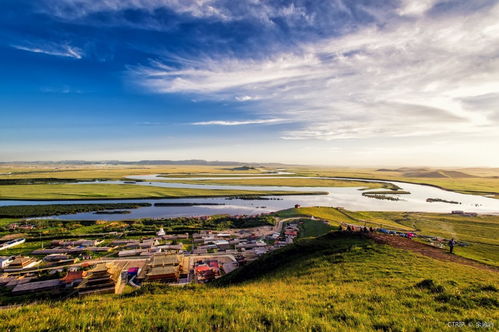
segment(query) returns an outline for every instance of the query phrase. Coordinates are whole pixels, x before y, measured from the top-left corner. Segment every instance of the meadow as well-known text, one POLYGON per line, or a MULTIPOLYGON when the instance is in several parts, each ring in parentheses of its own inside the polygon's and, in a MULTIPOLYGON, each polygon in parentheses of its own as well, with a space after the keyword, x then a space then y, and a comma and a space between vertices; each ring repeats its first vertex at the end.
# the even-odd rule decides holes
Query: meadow
POLYGON ((235 190, 201 189, 167 188, 151 186, 147 186, 120 184, 36 184, 32 185, 0 185, 0 199, 52 200, 89 199, 123 199, 146 198, 165 198, 198 197, 232 196, 253 195, 287 195, 300 194, 303 192, 275 191, 267 191, 235 190))
POLYGON ((234 167, 216 166, 180 165, 149 165, 145 166, 133 165, 104 165, 100 166, 84 165, 59 165, 58 167, 42 165, 34 165, 30 166, 22 165, 13 165, 9 166, 0 166, 0 179, 20 179, 41 178, 74 179, 86 180, 93 179, 103 179, 118 180, 131 175, 168 174, 182 176, 196 174, 224 173, 233 174, 259 173, 260 171, 255 169, 245 170, 234 170, 234 167))
POLYGON ((298 178, 270 178, 272 177, 261 179, 231 179, 228 177, 221 177, 220 179, 208 180, 169 180, 166 182, 190 183, 197 184, 237 185, 260 186, 275 186, 308 187, 306 186, 315 187, 359 187, 365 189, 376 189, 380 188, 395 189, 395 187, 388 183, 378 183, 357 181, 337 180, 332 179, 298 178))
POLYGON ((287 170, 305 176, 322 176, 345 177, 352 177, 369 179, 390 180, 421 184, 427 184, 436 186, 441 188, 458 192, 470 194, 485 195, 490 197, 499 198, 499 168, 472 168, 443 170, 428 168, 402 168, 394 169, 372 168, 357 168, 309 167, 292 167, 287 170))
POLYGON ((343 223, 378 228, 386 228, 391 230, 408 231, 413 231, 423 235, 433 236, 448 239, 453 238, 458 241, 466 244, 466 246, 458 246, 455 251, 457 255, 476 260, 490 265, 499 266, 499 230, 499 216, 493 215, 479 215, 475 217, 436 213, 396 212, 364 211, 350 211, 342 209, 327 207, 304 207, 296 209, 290 209, 277 212, 278 216, 286 218, 300 216, 312 216, 329 221, 331 225, 337 226, 343 223))
POLYGON ((34 217, 51 216, 65 214, 70 214, 94 211, 103 211, 113 209, 131 209, 152 205, 149 203, 106 203, 102 204, 59 204, 37 205, 24 205, 4 206, 0 206, 0 218, 25 218, 34 217))
POLYGON ((433 259, 375 243, 361 235, 338 233, 331 233, 321 237, 298 240, 295 244, 267 255, 263 259, 250 264, 221 279, 215 284, 172 287, 153 283, 122 295, 104 295, 70 299, 63 301, 48 300, 18 307, 7 308, 0 311, 0 329, 8 331, 78 331, 87 330, 110 331, 374 331, 440 331, 448 329, 449 322, 459 321, 474 327, 484 323, 497 325, 499 321, 498 300, 499 275, 495 272, 433 259))
MULTIPOLYGON (((62 180, 67 181, 104 179, 109 180, 123 180, 125 176, 137 175, 161 174, 165 176, 183 177, 212 176, 220 177, 220 179, 202 181, 206 184, 237 184, 260 185, 313 186, 335 186, 397 189, 385 184, 334 180, 304 179, 252 179, 232 180, 227 177, 243 174, 258 174, 262 172, 274 170, 272 167, 259 167, 251 168, 223 166, 175 165, 149 165, 145 166, 137 165, 101 165, 97 166, 87 165, 60 165, 56 167, 47 165, 19 166, 14 165, 8 166, 0 166, 0 184, 15 180, 25 183, 30 179, 34 181, 43 182, 49 179, 62 180)), ((368 179, 391 180, 413 183, 434 185, 444 189, 470 194, 485 195, 490 197, 499 198, 499 168, 438 169, 428 168, 398 168, 394 169, 380 168, 366 168, 294 166, 288 166, 285 170, 303 176, 354 177, 368 179)), ((198 180, 181 180, 196 184, 198 180)))

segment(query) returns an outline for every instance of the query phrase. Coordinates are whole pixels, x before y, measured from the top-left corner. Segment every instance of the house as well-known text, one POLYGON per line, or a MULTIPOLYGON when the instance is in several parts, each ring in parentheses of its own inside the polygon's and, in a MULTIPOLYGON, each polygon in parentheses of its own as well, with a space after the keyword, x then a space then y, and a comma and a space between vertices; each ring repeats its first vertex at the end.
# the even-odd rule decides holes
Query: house
POLYGON ((13 256, 9 257, 0 257, 0 269, 4 269, 5 268, 13 261, 15 257, 13 256))
POLYGON ((4 278, 4 280, 1 280, 0 284, 4 287, 8 289, 12 289, 16 287, 18 284, 22 284, 30 282, 30 281, 35 278, 31 277, 24 277, 20 276, 22 277, 12 277, 4 278))
POLYGON ((16 239, 8 241, 4 243, 0 244, 0 250, 2 250, 15 246, 19 245, 25 242, 25 239, 23 238, 19 238, 21 239, 16 239))
POLYGON ((230 246, 230 245, 229 241, 225 240, 218 240, 214 242, 216 243, 214 244, 218 247, 217 248, 224 250, 228 249, 230 246))
POLYGON ((50 254, 43 258, 44 261, 49 262, 55 262, 68 261, 72 260, 73 262, 74 260, 71 256, 64 254, 50 254))
POLYGON ((32 224, 22 224, 14 223, 9 225, 8 226, 9 230, 27 230, 31 230, 36 228, 36 226, 32 224))
POLYGON ((209 259, 211 260, 199 261, 195 265, 194 270, 197 280, 201 282, 207 282, 212 280, 220 276, 220 267, 218 261, 213 259, 209 259))
POLYGON ((182 250, 183 248, 183 244, 181 243, 176 245, 168 244, 155 247, 162 250, 182 250))
POLYGON ((63 284, 67 287, 74 287, 81 283, 86 275, 85 271, 80 270, 78 271, 69 271, 66 276, 60 279, 63 284))
POLYGON ((30 257, 18 256, 3 270, 6 272, 21 271, 21 270, 30 268, 38 265, 42 262, 40 261, 30 257))
POLYGON ((94 247, 102 243, 104 241, 94 240, 79 239, 79 240, 70 241, 56 240, 52 241, 51 244, 52 247, 94 247))
POLYGON ((113 293, 117 294, 121 292, 122 288, 121 271, 115 264, 109 263, 99 263, 92 269, 87 272, 82 281, 76 288, 79 295, 113 293))
POLYGON ((63 288, 63 283, 58 279, 53 279, 49 280, 39 281, 18 284, 13 288, 12 293, 14 295, 18 295, 43 292, 60 293, 63 288))
POLYGON ((149 281, 176 282, 179 280, 180 272, 180 255, 163 254, 159 254, 151 257, 139 274, 137 278, 140 280, 149 281))
POLYGON ((33 251, 32 254, 35 255, 39 255, 60 254, 77 254, 85 252, 107 252, 112 250, 114 248, 108 247, 80 247, 78 248, 62 248, 42 249, 38 249, 33 251))
POLYGON ((110 245, 113 246, 130 245, 137 244, 140 242, 137 240, 115 240, 111 242, 110 245))

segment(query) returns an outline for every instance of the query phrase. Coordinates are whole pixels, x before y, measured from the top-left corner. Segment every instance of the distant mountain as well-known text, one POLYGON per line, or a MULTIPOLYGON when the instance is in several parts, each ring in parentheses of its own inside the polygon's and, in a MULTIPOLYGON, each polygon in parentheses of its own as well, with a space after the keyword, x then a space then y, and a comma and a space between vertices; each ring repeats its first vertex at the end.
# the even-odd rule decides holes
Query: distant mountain
POLYGON ((264 165, 269 166, 284 166, 284 164, 278 163, 254 163, 231 161, 211 161, 196 159, 192 159, 190 160, 152 160, 130 161, 111 160, 97 161, 72 160, 52 161, 22 161, 0 162, 0 165, 14 164, 21 165, 196 165, 219 166, 237 166, 253 168, 253 166, 260 166, 264 165))

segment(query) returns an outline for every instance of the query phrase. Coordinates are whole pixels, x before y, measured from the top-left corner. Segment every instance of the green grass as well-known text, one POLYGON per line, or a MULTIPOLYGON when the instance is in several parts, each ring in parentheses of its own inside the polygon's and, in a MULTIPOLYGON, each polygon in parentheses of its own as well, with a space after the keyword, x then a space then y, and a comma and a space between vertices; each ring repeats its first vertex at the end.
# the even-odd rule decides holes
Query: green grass
POLYGON ((71 299, 64 302, 46 301, 0 311, 0 329, 11 331, 79 331, 83 330, 106 331, 374 331, 446 331, 448 321, 491 322, 497 327, 499 316, 497 294, 499 277, 497 273, 435 260, 374 243, 361 237, 327 235, 321 238, 300 240, 297 244, 273 253, 224 278, 216 285, 192 286, 180 288, 161 285, 151 285, 121 296, 105 295, 71 299))
POLYGON ((0 256, 23 255, 28 256, 33 251, 42 247, 42 243, 46 248, 50 243, 50 241, 31 241, 29 242, 25 242, 17 246, 16 246, 3 250, 0 251, 0 256))
POLYGON ((167 198, 190 197, 227 196, 256 195, 283 195, 300 194, 301 192, 270 191, 228 190, 195 189, 173 188, 166 188, 150 186, 111 184, 46 184, 44 185, 4 185, 0 186, 0 199, 18 199, 47 200, 91 199, 120 199, 143 198, 167 198))
MULTIPOLYGON (((377 169, 363 168, 354 168, 302 167, 299 168, 290 168, 289 170, 305 176, 317 176, 350 177, 398 181, 433 185, 450 190, 464 193, 482 195, 490 195, 492 197, 499 198, 499 168, 456 169, 451 170, 462 172, 473 177, 453 177, 444 171, 447 176, 442 178, 424 177, 409 176, 406 174, 412 172, 405 169, 386 171, 378 171, 377 169)), ((436 171, 428 168, 428 172, 436 171)))
POLYGON ((476 217, 468 217, 450 214, 430 213, 400 212, 356 211, 351 211, 329 207, 302 207, 304 208, 283 210, 276 213, 279 217, 286 218, 301 216, 312 216, 330 221, 331 225, 339 225, 343 222, 362 226, 387 228, 392 230, 409 231, 414 231, 420 234, 440 237, 448 239, 454 238, 458 241, 469 243, 466 247, 456 247, 456 254, 467 258, 473 259, 491 265, 499 266, 499 240, 497 236, 499 232, 499 216, 487 215, 480 215, 476 217))
POLYGON ((133 209, 146 206, 152 206, 148 203, 110 203, 106 204, 60 204, 38 205, 26 205, 4 206, 0 206, 0 218, 19 218, 36 217, 56 215, 77 213, 95 211, 103 211, 113 209, 133 209))
POLYGON ((321 236, 333 230, 333 227, 329 224, 322 221, 311 219, 302 219, 300 225, 300 229, 299 236, 300 238, 305 237, 316 237, 321 236))
POLYGON ((270 175, 268 178, 260 179, 237 179, 223 178, 211 180, 191 180, 187 179, 183 180, 174 180, 162 181, 165 182, 171 182, 213 185, 211 184, 224 185, 236 185, 259 186, 271 186, 310 187, 360 187, 366 189, 391 188, 390 184, 343 180, 304 178, 272 178, 270 175))
POLYGON ((413 230, 413 228, 399 223, 387 217, 384 218, 380 216, 373 215, 369 212, 356 212, 330 207, 303 207, 296 209, 290 209, 277 212, 278 216, 285 218, 300 216, 312 216, 326 220, 327 220, 333 225, 339 226, 343 223, 356 224, 362 226, 383 227, 401 230, 413 230))
MULTIPOLYGON (((115 166, 88 166, 62 165, 56 168, 49 166, 38 165, 30 166, 13 166, 0 166, 0 179, 58 178, 63 179, 119 179, 131 175, 168 174, 176 176, 194 176, 224 173, 236 175, 238 174, 259 173, 255 170, 243 171, 234 171, 228 166, 169 165, 165 166, 142 166, 138 165, 130 166, 119 165, 115 166)), ((432 172, 446 174, 444 178, 406 176, 411 171, 406 169, 386 171, 380 171, 368 168, 336 168, 303 166, 305 167, 288 167, 287 170, 305 176, 357 177, 361 178, 393 180, 434 185, 447 189, 465 193, 487 195, 497 198, 499 197, 499 168, 479 168, 457 169, 450 170, 468 174, 473 177, 453 177, 452 172, 428 169, 428 172, 432 172)), ((248 178, 247 183, 261 183, 261 185, 276 185, 268 183, 280 183, 275 181, 282 180, 285 185, 293 186, 291 179, 272 179, 253 182, 248 178)), ((353 185, 340 180, 336 184, 340 186, 351 186, 353 185)), ((233 180, 227 180, 227 184, 234 183, 233 180)), ((364 182, 358 186, 367 186, 364 182)), ((214 180, 218 183, 225 180, 214 180)), ((307 182, 312 180, 303 179, 307 182)))

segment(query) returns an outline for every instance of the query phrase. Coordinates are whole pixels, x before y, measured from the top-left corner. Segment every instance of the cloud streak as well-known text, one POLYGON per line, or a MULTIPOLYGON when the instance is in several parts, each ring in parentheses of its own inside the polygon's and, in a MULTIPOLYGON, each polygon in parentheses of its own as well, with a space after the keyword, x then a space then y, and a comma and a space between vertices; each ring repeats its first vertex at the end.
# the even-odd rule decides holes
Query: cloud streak
POLYGON ((244 125, 267 124, 271 124, 282 123, 284 119, 257 119, 253 120, 232 121, 222 120, 205 121, 199 122, 193 122, 192 125, 209 126, 215 125, 216 126, 237 126, 244 125))
POLYGON ((316 139, 327 140, 349 138, 424 136, 448 133, 489 133, 496 129, 499 106, 493 98, 487 98, 489 112, 481 112, 471 106, 471 99, 499 92, 499 5, 491 3, 480 10, 474 10, 466 13, 430 15, 425 14, 438 5, 437 1, 426 1, 414 7, 412 2, 405 2, 399 9, 403 16, 386 22, 385 26, 370 25, 351 33, 310 43, 302 43, 294 51, 271 55, 263 59, 242 59, 234 57, 208 57, 193 59, 178 59, 175 67, 156 62, 152 66, 136 68, 134 74, 141 84, 158 93, 187 93, 210 99, 240 101, 252 99, 252 112, 262 117, 278 118, 300 123, 301 128, 280 133, 284 139, 316 139))
POLYGON ((66 45, 50 45, 50 44, 43 47, 36 46, 12 45, 12 47, 20 50, 34 53, 38 53, 47 55, 67 57, 77 59, 83 59, 83 52, 78 48, 66 45))

